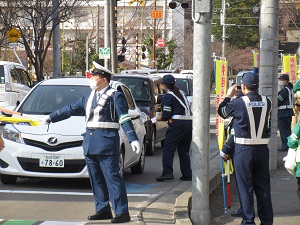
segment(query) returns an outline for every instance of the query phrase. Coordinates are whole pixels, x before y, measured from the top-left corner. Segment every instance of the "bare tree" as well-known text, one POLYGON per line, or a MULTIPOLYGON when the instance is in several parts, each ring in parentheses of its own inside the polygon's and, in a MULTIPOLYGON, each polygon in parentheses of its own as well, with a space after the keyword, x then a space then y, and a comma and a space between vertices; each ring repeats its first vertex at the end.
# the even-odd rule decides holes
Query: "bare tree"
POLYGON ((57 9, 52 8, 52 0, 7 0, 1 1, 0 14, 0 19, 3 23, 3 27, 5 30, 9 30, 13 27, 17 28, 21 34, 21 38, 18 42, 24 45, 27 54, 31 64, 33 65, 37 77, 37 81, 43 80, 44 62, 48 51, 51 46, 51 41, 54 28, 62 22, 69 20, 73 15, 80 16, 80 8, 87 2, 78 0, 57 0, 57 9), (58 17, 54 19, 54 12, 58 12, 58 17))

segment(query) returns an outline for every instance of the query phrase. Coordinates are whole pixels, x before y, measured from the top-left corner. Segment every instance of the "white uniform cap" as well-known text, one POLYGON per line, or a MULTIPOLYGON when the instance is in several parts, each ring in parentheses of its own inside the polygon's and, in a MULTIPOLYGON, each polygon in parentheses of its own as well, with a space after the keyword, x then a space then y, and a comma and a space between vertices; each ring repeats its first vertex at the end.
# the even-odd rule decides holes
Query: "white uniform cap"
POLYGON ((100 74, 112 77, 114 74, 109 70, 99 64, 94 61, 93 62, 93 66, 96 67, 89 72, 93 75, 100 74))

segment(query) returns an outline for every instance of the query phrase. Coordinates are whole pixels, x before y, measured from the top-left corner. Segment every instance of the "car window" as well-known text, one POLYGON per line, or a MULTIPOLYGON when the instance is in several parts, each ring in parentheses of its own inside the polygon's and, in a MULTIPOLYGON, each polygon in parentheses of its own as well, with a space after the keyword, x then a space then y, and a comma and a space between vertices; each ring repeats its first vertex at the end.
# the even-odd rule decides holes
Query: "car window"
POLYGON ((159 87, 158 82, 154 82, 154 89, 153 87, 154 91, 154 95, 157 96, 159 93, 159 87))
POLYGON ((121 86, 121 89, 125 96, 127 104, 129 109, 131 110, 135 109, 134 101, 131 94, 130 95, 130 90, 124 86, 121 86))
POLYGON ((185 92, 186 95, 189 96, 191 95, 189 87, 189 83, 187 79, 185 78, 176 78, 176 80, 175 84, 178 88, 184 92, 185 92))
POLYGON ((5 80, 4 67, 2 64, 0 67, 0 84, 5 84, 5 80))
POLYGON ((12 76, 12 81, 16 83, 22 83, 21 77, 20 76, 16 69, 17 68, 14 68, 10 70, 11 78, 12 76))
POLYGON ((122 77, 114 77, 114 80, 116 80, 123 83, 124 84, 129 88, 136 102, 149 102, 152 100, 151 97, 151 85, 147 79, 138 78, 122 77))
POLYGON ((57 86, 51 85, 38 85, 35 89, 31 91, 29 95, 21 105, 18 112, 29 114, 46 115, 63 107, 71 103, 80 99, 86 92, 90 91, 90 86, 64 85, 55 85, 57 86))
POLYGON ((16 70, 19 75, 20 83, 28 86, 31 86, 31 80, 28 74, 25 70, 21 69, 16 69, 16 70))

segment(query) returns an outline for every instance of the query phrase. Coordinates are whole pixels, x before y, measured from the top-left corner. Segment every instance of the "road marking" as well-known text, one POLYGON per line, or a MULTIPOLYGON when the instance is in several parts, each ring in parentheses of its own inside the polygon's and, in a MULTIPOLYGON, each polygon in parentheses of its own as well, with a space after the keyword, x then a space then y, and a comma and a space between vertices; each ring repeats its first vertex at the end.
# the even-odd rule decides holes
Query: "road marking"
POLYGON ((88 223, 86 222, 77 222, 59 221, 46 221, 28 220, 6 220, 0 219, 0 224, 3 225, 84 225, 88 223))
MULTIPOLYGON (((32 191, 14 190, 0 190, 0 193, 4 193, 19 194, 36 194, 53 195, 67 195, 84 196, 91 196, 94 194, 92 193, 74 192, 59 192, 41 191, 32 191)), ((153 198, 159 195, 157 194, 127 194, 127 196, 132 197, 144 197, 153 198)))

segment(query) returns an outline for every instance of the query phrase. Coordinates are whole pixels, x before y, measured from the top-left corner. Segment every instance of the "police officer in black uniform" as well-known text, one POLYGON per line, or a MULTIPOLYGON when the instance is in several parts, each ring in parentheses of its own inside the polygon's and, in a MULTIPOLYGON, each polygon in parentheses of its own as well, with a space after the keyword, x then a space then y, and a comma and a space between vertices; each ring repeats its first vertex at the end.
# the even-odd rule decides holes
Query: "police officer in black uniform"
POLYGON ((293 86, 289 81, 289 75, 285 74, 282 74, 282 75, 278 77, 279 83, 279 84, 282 88, 278 93, 278 126, 282 143, 282 145, 280 149, 277 150, 282 151, 286 151, 288 150, 287 139, 291 134, 291 128, 292 116, 294 116, 293 103, 294 99, 293 86))
POLYGON ((158 117, 157 120, 168 121, 169 126, 166 133, 163 149, 163 158, 162 162, 163 166, 163 171, 161 176, 155 179, 158 181, 172 180, 174 179, 173 170, 173 161, 176 148, 178 153, 180 162, 180 168, 182 175, 179 180, 188 181, 192 181, 192 174, 190 158, 189 153, 192 137, 192 119, 191 110, 186 96, 184 92, 178 89, 175 85, 175 79, 172 75, 168 74, 163 77, 163 89, 167 92, 164 96, 162 100, 162 107, 163 109, 161 117, 158 117))
POLYGON ((134 151, 138 154, 140 150, 140 145, 130 117, 128 114, 128 107, 123 93, 114 89, 109 86, 110 79, 113 74, 108 70, 95 62, 93 62, 95 68, 89 72, 92 74, 90 82, 91 92, 86 93, 82 98, 52 113, 44 118, 45 123, 56 122, 66 119, 84 109, 86 116, 86 130, 83 141, 83 149, 92 188, 95 200, 96 214, 88 216, 88 220, 102 220, 111 219, 111 223, 121 223, 130 221, 128 209, 128 200, 124 181, 119 172, 119 152, 120 146, 119 129, 121 125, 134 151), (110 199, 116 216, 113 219, 109 201, 110 199))
POLYGON ((253 193, 255 193, 257 201, 258 217, 263 225, 273 225, 273 213, 270 186, 269 161, 269 149, 268 147, 270 132, 269 124, 271 107, 271 102, 269 98, 258 94, 259 78, 258 73, 249 72, 244 74, 241 87, 242 91, 245 96, 231 100, 235 93, 236 84, 228 89, 227 96, 219 106, 218 110, 218 114, 223 118, 233 117, 234 121, 233 127, 234 131, 235 152, 233 158, 241 206, 243 212, 241 225, 255 224, 254 201, 253 193))

